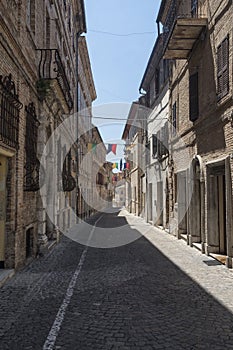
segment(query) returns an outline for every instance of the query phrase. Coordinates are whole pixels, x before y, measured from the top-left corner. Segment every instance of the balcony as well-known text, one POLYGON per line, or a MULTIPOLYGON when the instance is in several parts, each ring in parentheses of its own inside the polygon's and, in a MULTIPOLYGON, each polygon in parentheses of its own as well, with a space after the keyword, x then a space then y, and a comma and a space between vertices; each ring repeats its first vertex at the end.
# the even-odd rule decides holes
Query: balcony
POLYGON ((68 81, 63 63, 62 62, 59 53, 57 49, 39 49, 40 54, 39 61, 39 76, 40 80, 43 79, 49 80, 56 79, 69 109, 72 110, 73 106, 73 101, 70 89, 69 81, 68 81))
POLYGON ((167 12, 166 18, 163 26, 164 46, 164 59, 187 59, 191 52, 195 43, 198 39, 205 28, 207 27, 208 21, 206 17, 198 11, 198 1, 183 1, 177 6, 178 0, 172 0, 167 12))

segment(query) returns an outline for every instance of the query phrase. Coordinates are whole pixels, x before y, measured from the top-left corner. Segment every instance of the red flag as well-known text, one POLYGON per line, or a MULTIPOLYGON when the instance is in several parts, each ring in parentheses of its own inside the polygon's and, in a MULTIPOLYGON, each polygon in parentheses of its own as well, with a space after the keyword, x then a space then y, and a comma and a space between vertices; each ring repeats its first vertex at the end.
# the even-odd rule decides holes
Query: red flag
POLYGON ((117 144, 112 144, 112 151, 116 156, 116 152, 117 144))

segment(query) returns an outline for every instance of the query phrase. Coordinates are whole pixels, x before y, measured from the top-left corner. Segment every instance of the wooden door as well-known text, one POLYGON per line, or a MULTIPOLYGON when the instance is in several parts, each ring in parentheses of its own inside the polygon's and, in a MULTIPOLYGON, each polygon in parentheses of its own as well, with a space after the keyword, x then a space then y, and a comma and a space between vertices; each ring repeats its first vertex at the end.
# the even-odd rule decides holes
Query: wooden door
POLYGON ((7 158, 1 155, 0 156, 0 268, 4 268, 5 254, 5 231, 6 211, 6 185, 7 165, 7 158))

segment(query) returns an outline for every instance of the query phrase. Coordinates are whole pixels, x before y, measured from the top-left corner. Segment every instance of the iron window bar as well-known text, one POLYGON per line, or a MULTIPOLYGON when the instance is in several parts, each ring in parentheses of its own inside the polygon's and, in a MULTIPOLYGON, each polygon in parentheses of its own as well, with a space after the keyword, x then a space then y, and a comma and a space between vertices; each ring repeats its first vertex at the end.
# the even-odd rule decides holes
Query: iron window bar
POLYGON ((23 106, 18 97, 16 93, 15 83, 12 79, 12 75, 10 74, 4 77, 0 74, 0 141, 9 146, 13 148, 18 149, 19 145, 19 140, 18 142, 19 134, 19 112, 23 106))

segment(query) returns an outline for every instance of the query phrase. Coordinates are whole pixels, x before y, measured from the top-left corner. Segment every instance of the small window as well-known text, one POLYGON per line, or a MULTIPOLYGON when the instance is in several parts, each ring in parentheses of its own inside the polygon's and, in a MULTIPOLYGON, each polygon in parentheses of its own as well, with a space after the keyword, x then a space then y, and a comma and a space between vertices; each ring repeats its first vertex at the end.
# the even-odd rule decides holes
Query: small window
POLYGON ((175 135, 177 127, 177 106, 176 102, 175 102, 172 107, 172 121, 173 131, 173 135, 175 135))
POLYGON ((160 70, 158 69, 156 69, 155 78, 155 89, 156 95, 159 94, 160 88, 160 70))
POLYGON ((217 52, 217 86, 218 92, 217 90, 218 99, 220 99, 228 94, 229 90, 229 34, 222 42, 218 47, 217 52))
POLYGON ((198 17, 198 0, 191 0, 191 16, 194 18, 198 17))
POLYGON ((157 153, 158 148, 158 144, 157 135, 153 134, 152 137, 152 157, 155 158, 157 153))
POLYGON ((35 34, 35 0, 27 0, 27 24, 30 28, 33 34, 35 34))
POLYGON ((51 36, 50 32, 51 34, 50 18, 48 13, 47 12, 46 19, 46 48, 50 48, 50 34, 51 36))
POLYGON ((37 148, 38 132, 39 122, 38 122, 34 103, 32 102, 27 106, 25 107, 26 113, 26 123, 25 146, 25 153, 26 159, 25 166, 24 191, 39 191, 39 179, 40 163, 37 157, 37 148))
POLYGON ((152 106, 155 100, 156 96, 155 82, 155 78, 153 77, 150 83, 150 90, 149 88, 150 94, 150 106, 152 106))
POLYGON ((189 79, 189 97, 190 119, 193 123, 198 117, 199 115, 199 107, 198 88, 198 73, 194 73, 196 74, 191 75, 189 79))
POLYGON ((65 11, 67 10, 67 1, 65 0, 63 0, 63 3, 65 11))
POLYGON ((158 133, 158 157, 160 157, 168 155, 169 151, 168 148, 169 139, 168 128, 168 124, 166 123, 160 130, 158 133))

